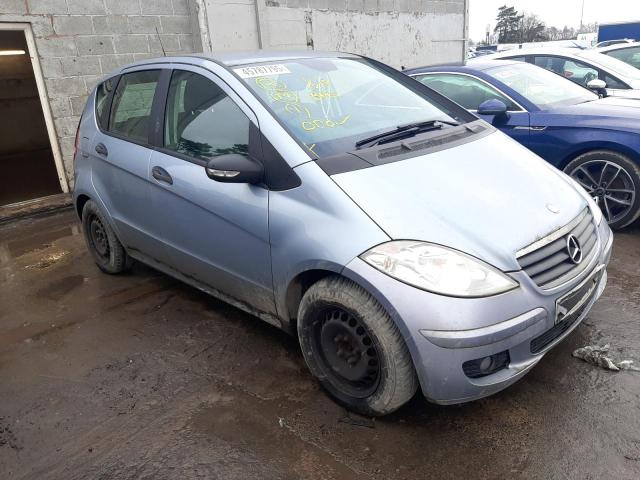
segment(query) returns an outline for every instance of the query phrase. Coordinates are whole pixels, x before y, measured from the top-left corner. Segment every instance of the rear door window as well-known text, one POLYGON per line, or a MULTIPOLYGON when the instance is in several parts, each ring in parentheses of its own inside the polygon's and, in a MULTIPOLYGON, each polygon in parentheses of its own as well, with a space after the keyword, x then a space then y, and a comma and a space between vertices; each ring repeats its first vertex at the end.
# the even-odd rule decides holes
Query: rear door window
POLYGON ((134 72, 122 75, 115 92, 111 112, 109 124, 109 131, 117 135, 134 141, 138 143, 148 143, 148 138, 152 105, 160 74, 160 70, 134 72))

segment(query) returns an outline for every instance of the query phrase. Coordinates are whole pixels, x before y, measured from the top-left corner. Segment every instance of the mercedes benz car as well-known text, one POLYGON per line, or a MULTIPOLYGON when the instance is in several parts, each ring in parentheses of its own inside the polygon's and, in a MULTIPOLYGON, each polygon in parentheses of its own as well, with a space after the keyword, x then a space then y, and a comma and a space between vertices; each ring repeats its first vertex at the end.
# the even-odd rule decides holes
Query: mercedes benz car
POLYGON ((264 51, 150 59, 126 66, 105 78, 90 95, 81 120, 76 141, 74 200, 89 251, 99 268, 112 275, 126 271, 135 259, 228 302, 296 336, 308 368, 334 400, 366 415, 384 415, 404 405, 419 388, 430 401, 444 404, 466 402, 498 392, 524 376, 553 347, 578 326, 604 289, 613 236, 596 203, 571 179, 516 142, 445 97, 388 66, 360 56, 342 53, 264 51))

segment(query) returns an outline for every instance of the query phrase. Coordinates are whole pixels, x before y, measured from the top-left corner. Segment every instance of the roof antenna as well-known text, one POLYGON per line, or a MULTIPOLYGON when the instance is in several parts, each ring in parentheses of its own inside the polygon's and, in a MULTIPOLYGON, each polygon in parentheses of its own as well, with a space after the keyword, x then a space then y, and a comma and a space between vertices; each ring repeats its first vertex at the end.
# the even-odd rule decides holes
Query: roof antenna
POLYGON ((157 26, 155 26, 155 30, 160 44, 161 46, 162 52, 164 57, 166 57, 166 52, 163 45, 161 38, 158 31, 157 26))

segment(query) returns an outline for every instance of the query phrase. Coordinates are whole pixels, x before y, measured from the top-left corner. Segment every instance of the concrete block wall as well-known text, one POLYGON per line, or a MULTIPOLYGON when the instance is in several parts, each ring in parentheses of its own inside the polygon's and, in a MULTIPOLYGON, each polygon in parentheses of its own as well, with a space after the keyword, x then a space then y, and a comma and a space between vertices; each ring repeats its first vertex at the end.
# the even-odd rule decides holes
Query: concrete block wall
POLYGON ((106 74, 124 64, 140 59, 162 55, 161 41, 167 54, 194 52, 194 39, 199 40, 199 34, 193 35, 191 18, 191 0, 0 0, 0 22, 18 22, 31 24, 57 134, 62 153, 66 175, 70 185, 73 181, 72 151, 76 128, 88 95, 98 81, 106 74))
POLYGON ((439 63, 464 61, 468 20, 468 0, 233 0, 197 0, 206 12, 206 19, 208 40, 201 43, 213 50, 242 50, 259 48, 333 50, 352 52, 372 57, 396 67, 404 66, 408 67, 439 63), (220 22, 219 18, 233 18, 231 22, 220 22))

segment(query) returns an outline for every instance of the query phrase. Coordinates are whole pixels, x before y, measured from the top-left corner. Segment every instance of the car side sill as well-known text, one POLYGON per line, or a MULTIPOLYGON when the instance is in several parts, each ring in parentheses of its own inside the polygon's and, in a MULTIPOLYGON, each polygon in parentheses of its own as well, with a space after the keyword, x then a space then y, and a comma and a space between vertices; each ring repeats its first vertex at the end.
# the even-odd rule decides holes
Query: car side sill
POLYGON ((167 265, 144 254, 137 249, 127 248, 127 254, 136 260, 191 286, 211 296, 231 305, 264 321, 280 329, 287 331, 283 326, 283 324, 279 318, 272 314, 258 310, 246 303, 232 297, 196 279, 183 274, 179 272, 167 265))

